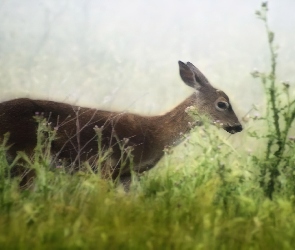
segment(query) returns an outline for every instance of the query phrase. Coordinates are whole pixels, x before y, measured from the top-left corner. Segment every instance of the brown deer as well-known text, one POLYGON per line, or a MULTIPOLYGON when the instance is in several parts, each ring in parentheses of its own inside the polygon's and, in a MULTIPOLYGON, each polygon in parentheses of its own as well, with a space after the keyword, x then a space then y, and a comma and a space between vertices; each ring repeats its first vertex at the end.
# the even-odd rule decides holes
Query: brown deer
POLYGON ((8 155, 12 158, 16 156, 18 151, 25 151, 29 156, 33 154, 37 139, 36 131, 37 123, 34 117, 37 111, 44 116, 49 124, 57 130, 57 137, 52 143, 52 155, 55 160, 65 159, 74 166, 79 165, 80 161, 88 161, 94 165, 99 161, 98 146, 100 142, 102 152, 109 152, 109 156, 101 165, 103 177, 119 178, 123 181, 130 179, 131 175, 130 165, 137 174, 154 167, 164 154, 164 148, 178 144, 186 133, 193 127, 198 124, 191 115, 186 112, 188 107, 193 107, 202 115, 206 116, 213 122, 218 124, 231 134, 242 131, 242 127, 232 108, 228 96, 223 92, 213 87, 202 73, 190 61, 186 64, 179 61, 180 76, 185 83, 194 89, 194 93, 173 109, 164 115, 150 116, 144 116, 130 113, 105 111, 89 108, 82 108, 68 104, 51 101, 22 98, 4 102, 0 104, 0 135, 10 131, 9 143, 11 146, 8 151, 8 155))

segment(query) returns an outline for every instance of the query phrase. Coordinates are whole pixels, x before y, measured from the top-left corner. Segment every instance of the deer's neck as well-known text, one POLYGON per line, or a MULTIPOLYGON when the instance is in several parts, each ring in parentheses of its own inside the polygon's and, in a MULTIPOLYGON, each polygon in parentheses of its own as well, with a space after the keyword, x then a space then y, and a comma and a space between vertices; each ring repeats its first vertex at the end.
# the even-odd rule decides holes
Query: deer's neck
POLYGON ((189 132, 193 125, 194 127, 196 122, 186 111, 185 112, 186 108, 191 106, 195 103, 196 97, 196 93, 194 93, 185 100, 171 111, 161 116, 156 116, 154 122, 156 123, 157 127, 156 133, 157 139, 161 141, 161 143, 164 147, 169 146, 177 145, 179 143, 183 140, 185 134, 189 132))

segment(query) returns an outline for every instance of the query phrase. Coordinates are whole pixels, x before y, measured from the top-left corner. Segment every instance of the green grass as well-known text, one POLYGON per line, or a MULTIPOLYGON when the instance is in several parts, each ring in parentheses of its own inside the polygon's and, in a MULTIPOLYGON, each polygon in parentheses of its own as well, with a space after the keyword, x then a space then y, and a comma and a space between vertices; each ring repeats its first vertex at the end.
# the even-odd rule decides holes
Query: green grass
POLYGON ((95 175, 72 176, 53 174, 47 184, 49 189, 19 192, 15 184, 6 189, 2 194, 0 221, 0 243, 3 249, 62 249, 66 248, 79 249, 211 249, 293 249, 294 244, 295 222, 294 200, 283 197, 277 197, 271 201, 264 197, 257 187, 251 185, 251 191, 238 186, 234 187, 236 183, 232 180, 232 189, 224 187, 224 183, 217 176, 203 183, 198 182, 198 172, 193 175, 177 174, 164 169, 160 176, 143 180, 128 194, 124 193, 120 188, 114 189, 111 183, 101 180, 95 175), (222 193, 227 189, 227 194, 222 193))
MULTIPOLYGON (((254 153, 242 153, 233 149, 226 139, 227 135, 215 127, 205 128, 199 126, 183 144, 176 148, 172 154, 166 155, 157 167, 142 176, 140 180, 134 182, 129 193, 125 193, 122 187, 115 187, 111 181, 101 179, 98 175, 85 172, 72 175, 65 174, 63 170, 49 171, 45 160, 42 164, 32 161, 32 167, 41 169, 32 190, 19 191, 17 179, 2 178, 0 196, 0 241, 1 249, 293 249, 295 229, 295 210, 294 206, 295 196, 283 189, 275 193, 272 201, 265 195, 263 189, 259 184, 259 170, 252 159, 254 153)), ((2 160, 1 167, 2 172, 9 168, 6 161, 2 160)), ((6 152, 2 151, 2 159, 6 152)))

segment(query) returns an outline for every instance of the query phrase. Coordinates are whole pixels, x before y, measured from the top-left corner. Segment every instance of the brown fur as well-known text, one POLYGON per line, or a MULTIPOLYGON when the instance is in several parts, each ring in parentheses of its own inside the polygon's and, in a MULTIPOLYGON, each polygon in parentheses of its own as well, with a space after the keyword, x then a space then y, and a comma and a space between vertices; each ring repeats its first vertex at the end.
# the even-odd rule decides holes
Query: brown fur
POLYGON ((128 179, 130 175, 130 160, 123 169, 119 169, 123 161, 122 156, 122 146, 124 150, 123 158, 131 151, 133 158, 133 169, 138 173, 148 170, 156 165, 163 155, 164 147, 176 145, 185 133, 189 132, 195 121, 185 110, 193 105, 199 113, 207 115, 210 119, 219 123, 230 133, 240 132, 242 128, 229 102, 228 98, 224 93, 213 88, 203 74, 190 63, 185 64, 179 61, 180 74, 185 83, 197 91, 176 107, 166 114, 157 116, 143 116, 135 114, 104 111, 91 108, 81 108, 68 104, 42 100, 33 100, 24 98, 7 101, 0 104, 0 135, 10 131, 10 137, 9 141, 12 145, 8 152, 11 157, 15 157, 18 151, 23 151, 32 156, 36 141, 36 133, 37 123, 34 117, 37 111, 44 116, 53 128, 57 128, 57 138, 53 141, 52 148, 53 159, 66 159, 74 165, 79 165, 80 161, 91 160, 93 164, 97 159, 98 142, 94 128, 101 129, 102 135, 101 143, 104 151, 112 148, 111 158, 105 162, 105 175, 115 178, 120 174, 122 179, 128 179), (216 106, 220 101, 224 105, 228 105, 226 109, 222 110, 216 106))

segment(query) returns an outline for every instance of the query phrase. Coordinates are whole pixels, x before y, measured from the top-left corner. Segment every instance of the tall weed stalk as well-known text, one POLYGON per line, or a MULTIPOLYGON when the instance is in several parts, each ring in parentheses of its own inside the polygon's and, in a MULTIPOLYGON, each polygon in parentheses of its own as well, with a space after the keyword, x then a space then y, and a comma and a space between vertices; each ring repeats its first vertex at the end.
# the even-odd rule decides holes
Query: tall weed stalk
MULTIPOLYGON (((290 160, 294 154, 294 147, 292 139, 289 136, 295 117, 295 100, 290 97, 290 86, 288 82, 284 82, 280 85, 278 82, 276 71, 277 67, 278 47, 274 44, 275 33, 269 28, 268 13, 268 2, 263 2, 260 9, 254 14, 264 23, 270 55, 270 72, 260 72, 256 70, 252 72, 252 76, 259 79, 263 85, 266 98, 266 111, 264 116, 260 119, 265 121, 267 128, 267 132, 262 136, 255 132, 250 132, 250 135, 258 139, 265 138, 267 142, 266 145, 265 154, 262 158, 254 157, 255 163, 259 165, 261 169, 261 177, 260 182, 266 196, 272 198, 275 191, 279 192, 284 184, 282 177, 290 176, 285 179, 285 183, 291 181, 290 178, 294 179, 294 174, 289 175, 291 169, 295 166, 290 166, 289 163, 293 164, 290 160)), ((293 185, 293 193, 295 190, 295 185, 293 185)))

